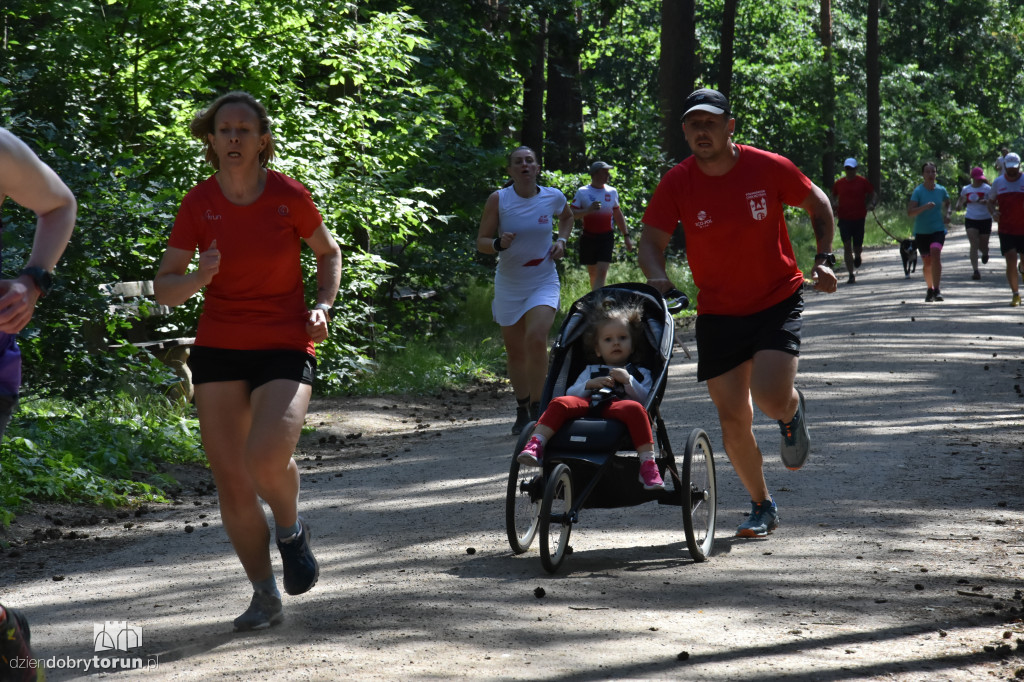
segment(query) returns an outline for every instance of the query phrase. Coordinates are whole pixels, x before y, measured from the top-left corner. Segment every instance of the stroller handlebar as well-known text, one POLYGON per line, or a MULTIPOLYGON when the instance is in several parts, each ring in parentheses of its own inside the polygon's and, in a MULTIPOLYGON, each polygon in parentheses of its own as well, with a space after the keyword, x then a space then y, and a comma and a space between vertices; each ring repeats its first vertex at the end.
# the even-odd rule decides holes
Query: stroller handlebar
POLYGON ((675 315, 689 307, 690 302, 687 294, 675 288, 672 288, 662 294, 663 298, 665 299, 668 311, 671 315, 675 315))

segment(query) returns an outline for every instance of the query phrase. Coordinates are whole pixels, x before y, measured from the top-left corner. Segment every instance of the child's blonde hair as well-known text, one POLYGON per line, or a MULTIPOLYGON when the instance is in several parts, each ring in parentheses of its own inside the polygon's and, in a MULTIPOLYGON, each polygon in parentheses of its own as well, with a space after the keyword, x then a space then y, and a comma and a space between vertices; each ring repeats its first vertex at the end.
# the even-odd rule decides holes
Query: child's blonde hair
POLYGON ((582 311, 587 321, 587 325, 581 337, 585 348, 590 355, 596 357, 597 340, 599 329, 608 322, 618 322, 626 326, 630 333, 632 344, 631 362, 639 349, 639 341, 642 337, 643 307, 639 302, 628 302, 624 303, 611 296, 604 295, 595 297, 592 303, 582 311))

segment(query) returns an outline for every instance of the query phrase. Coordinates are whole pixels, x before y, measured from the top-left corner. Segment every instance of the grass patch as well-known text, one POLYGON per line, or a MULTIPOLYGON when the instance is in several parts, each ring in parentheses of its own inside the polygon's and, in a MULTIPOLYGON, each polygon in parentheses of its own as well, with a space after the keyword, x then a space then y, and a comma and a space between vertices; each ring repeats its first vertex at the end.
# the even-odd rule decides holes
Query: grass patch
POLYGON ((0 449, 0 520, 5 527, 28 500, 124 506, 150 501, 166 502, 164 488, 174 485, 175 481, 157 470, 160 462, 205 462, 199 436, 198 425, 191 406, 171 403, 161 396, 139 398, 122 395, 109 399, 81 402, 59 400, 25 400, 17 410, 0 449))

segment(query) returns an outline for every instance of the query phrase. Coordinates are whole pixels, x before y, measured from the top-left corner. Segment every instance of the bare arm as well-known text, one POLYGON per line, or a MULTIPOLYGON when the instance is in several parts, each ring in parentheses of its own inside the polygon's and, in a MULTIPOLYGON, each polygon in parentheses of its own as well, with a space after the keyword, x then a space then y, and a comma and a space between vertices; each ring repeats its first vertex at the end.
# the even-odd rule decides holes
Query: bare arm
MULTIPOLYGON (((481 253, 490 254, 498 253, 494 245, 494 240, 498 235, 499 224, 498 201, 498 192, 493 192, 486 201, 477 236, 477 248, 481 253)), ((515 238, 515 233, 506 232, 501 235, 500 240, 503 249, 508 247, 515 238)))
POLYGON ((317 261, 317 302, 332 306, 336 299, 340 284, 342 265, 342 253, 338 245, 325 224, 321 223, 312 235, 305 240, 315 254, 317 261))
POLYGON ((623 237, 627 250, 632 252, 633 246, 624 215, 619 206, 615 206, 613 209, 613 220, 623 237))
POLYGON ((649 284, 663 293, 675 287, 667 276, 665 252, 672 235, 644 223, 638 251, 638 262, 649 284))
POLYGON ((915 217, 920 214, 935 207, 934 202, 929 202, 923 205, 919 205, 917 201, 912 200, 908 202, 907 215, 910 217, 915 217))
POLYGON ((166 249, 154 280, 155 299, 160 305, 176 306, 183 303, 209 283, 219 270, 220 254, 214 239, 210 249, 201 253, 198 268, 190 273, 188 270, 194 256, 194 252, 172 247, 166 249))
MULTIPOLYGON (((342 263, 342 256, 339 246, 325 225, 321 223, 311 236, 304 240, 315 253, 317 264, 317 305, 332 306, 336 300, 340 282, 342 263)), ((330 317, 327 311, 314 307, 309 313, 306 325, 306 332, 314 342, 321 342, 328 337, 330 317)))
POLYGON ((560 258, 564 256, 566 243, 571 234, 575 219, 574 213, 568 201, 559 216, 558 240, 556 240, 549 251, 549 255, 553 258, 560 258))
MULTIPOLYGON (((54 172, 34 154, 28 146, 8 131, 0 127, 0 204, 8 195, 16 202, 34 212, 37 217, 32 249, 25 266, 39 267, 48 271, 53 270, 69 242, 74 226, 77 213, 77 203, 72 193, 54 172)), ((21 275, 16 280, 0 280, 0 331, 16 333, 25 327, 31 319, 37 301, 41 294, 33 279, 26 275, 21 275)))
MULTIPOLYGON (((799 207, 807 212, 810 218, 818 253, 827 253, 831 252, 834 233, 834 218, 831 205, 828 198, 820 188, 812 184, 811 191, 799 207)), ((815 288, 827 292, 835 291, 837 284, 837 279, 829 267, 815 259, 815 264, 811 274, 816 277, 815 288)))

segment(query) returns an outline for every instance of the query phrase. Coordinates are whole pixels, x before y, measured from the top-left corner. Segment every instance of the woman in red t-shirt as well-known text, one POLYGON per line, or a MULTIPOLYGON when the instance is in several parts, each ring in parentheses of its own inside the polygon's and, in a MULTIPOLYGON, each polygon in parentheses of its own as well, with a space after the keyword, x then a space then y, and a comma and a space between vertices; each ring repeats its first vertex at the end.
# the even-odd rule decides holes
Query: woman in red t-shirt
POLYGON ((225 94, 193 119, 189 130, 206 144, 206 158, 217 172, 188 192, 182 203, 154 283, 158 303, 177 306, 205 288, 196 341, 189 358, 203 443, 217 487, 223 525, 255 591, 248 609, 233 622, 237 631, 265 628, 283 621, 281 598, 271 566, 268 523, 260 500, 269 504, 275 520, 277 544, 282 556, 285 591, 299 595, 315 585, 320 570, 309 546, 309 527, 298 515, 299 474, 293 455, 309 404, 315 369, 314 344, 327 339, 330 310, 340 286, 341 252, 303 185, 267 167, 275 149, 265 108, 246 92, 225 94), (300 257, 302 241, 314 251, 317 261, 317 301, 311 309, 306 306, 300 257), (198 250, 198 268, 188 269, 198 250))

